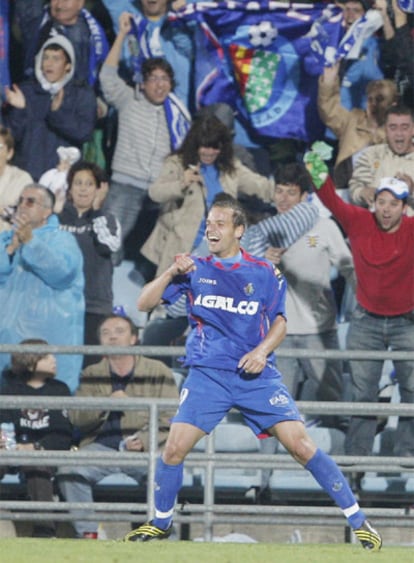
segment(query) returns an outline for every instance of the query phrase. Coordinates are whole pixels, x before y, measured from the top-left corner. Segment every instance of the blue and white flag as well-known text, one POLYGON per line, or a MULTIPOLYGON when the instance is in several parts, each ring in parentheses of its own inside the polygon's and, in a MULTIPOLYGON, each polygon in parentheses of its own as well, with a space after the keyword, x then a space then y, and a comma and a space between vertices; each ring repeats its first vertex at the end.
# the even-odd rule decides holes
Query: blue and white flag
POLYGON ((342 39, 337 49, 334 59, 336 61, 343 58, 350 59, 358 59, 363 45, 364 41, 370 37, 379 29, 383 26, 383 20, 380 11, 373 9, 368 11, 353 23, 342 39))
POLYGON ((131 19, 131 30, 128 35, 128 58, 133 69, 133 81, 139 84, 142 80, 141 68, 144 60, 154 57, 162 56, 161 47, 159 43, 159 35, 160 27, 151 27, 149 20, 141 15, 135 14, 131 19), (152 34, 158 38, 158 43, 156 52, 154 52, 152 34), (155 28, 156 33, 153 32, 155 28))
POLYGON ((329 60, 335 53, 343 33, 341 9, 333 5, 321 4, 294 4, 261 0, 244 2, 234 0, 191 3, 175 14, 170 13, 170 19, 196 23, 197 36, 195 58, 195 72, 197 105, 202 106, 218 102, 225 102, 231 105, 242 120, 263 136, 289 138, 311 141, 321 137, 325 128, 319 118, 316 103, 318 77, 329 60))
POLYGON ((164 108, 170 136, 171 149, 174 151, 180 147, 191 125, 191 116, 185 106, 181 101, 174 93, 170 93, 164 102, 164 108))
POLYGON ((4 97, 4 86, 10 86, 9 59, 9 0, 0 0, 0 84, 1 90, 0 95, 2 100, 4 97))

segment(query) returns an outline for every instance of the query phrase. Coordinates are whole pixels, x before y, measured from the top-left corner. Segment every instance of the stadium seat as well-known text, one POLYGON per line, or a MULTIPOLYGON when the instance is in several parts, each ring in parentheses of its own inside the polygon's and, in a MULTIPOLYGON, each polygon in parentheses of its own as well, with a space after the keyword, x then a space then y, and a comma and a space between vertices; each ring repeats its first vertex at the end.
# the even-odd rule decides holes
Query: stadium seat
MULTIPOLYGON (((216 453, 260 453, 260 444, 259 440, 245 424, 234 422, 230 422, 226 419, 216 427, 213 434, 216 453)), ((224 487, 245 489, 249 489, 260 486, 261 478, 261 473, 260 469, 251 469, 237 468, 237 463, 236 466, 230 469, 218 467, 215 471, 214 476, 214 481, 215 487, 224 487)), ((197 476, 199 480, 200 484, 204 484, 205 473, 203 469, 192 469, 193 480, 197 476)), ((203 438, 193 449, 194 452, 204 452, 206 445, 206 438, 203 438)), ((185 471, 185 476, 188 480, 188 472, 185 471)))

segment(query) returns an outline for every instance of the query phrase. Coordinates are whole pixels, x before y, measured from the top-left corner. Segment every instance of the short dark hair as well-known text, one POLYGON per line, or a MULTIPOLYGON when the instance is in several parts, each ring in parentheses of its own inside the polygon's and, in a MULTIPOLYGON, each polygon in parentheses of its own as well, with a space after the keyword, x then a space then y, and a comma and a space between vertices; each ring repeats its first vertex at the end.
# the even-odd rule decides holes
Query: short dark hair
POLYGON ((295 162, 291 162, 277 168, 274 175, 276 184, 290 185, 294 185, 300 188, 301 193, 312 191, 312 180, 307 168, 301 163, 295 162))
MULTIPOLYGON (((22 352, 16 352, 11 354, 11 372, 16 375, 21 377, 25 380, 28 380, 36 370, 37 365, 40 360, 47 357, 48 353, 22 352)), ((34 339, 27 339, 23 340, 18 344, 25 345, 48 345, 47 340, 32 338, 34 339)))
POLYGON ((245 211, 241 203, 235 198, 229 194, 223 192, 216 195, 211 205, 210 209, 217 207, 227 209, 231 209, 233 212, 233 224, 235 227, 242 226, 246 228, 247 223, 247 219, 245 211))
POLYGON ((77 172, 85 170, 91 172, 95 180, 96 184, 99 189, 101 182, 106 182, 108 179, 106 172, 99 166, 95 163, 84 160, 80 160, 72 164, 68 172, 67 179, 68 190, 70 190, 74 177, 77 172))
POLYGON ((175 81, 174 72, 172 67, 167 60, 161 57, 152 57, 154 58, 145 59, 142 64, 141 69, 142 77, 144 82, 148 80, 153 71, 159 69, 165 72, 169 77, 171 85, 171 89, 174 90, 176 85, 175 81))
POLYGON ((411 108, 401 103, 397 103, 392 105, 388 107, 385 113, 385 121, 387 120, 390 115, 409 115, 414 122, 414 116, 413 112, 411 108))
POLYGON ((345 5, 350 2, 355 2, 361 4, 365 12, 369 10, 372 6, 373 2, 370 0, 341 0, 340 3, 345 5))
POLYGON ((131 332, 132 335, 138 337, 138 329, 137 327, 130 317, 126 315, 122 315, 114 313, 111 313, 105 317, 99 325, 98 328, 98 338, 100 335, 101 329, 104 323, 109 320, 112 319, 121 319, 125 321, 129 324, 131 332))
POLYGON ((64 54, 66 61, 66 63, 72 64, 72 62, 70 56, 63 46, 58 43, 49 43, 44 49, 42 54, 42 56, 45 51, 49 50, 54 51, 62 51, 64 54))
MULTIPOLYGON (((408 201, 408 197, 406 197, 398 200, 396 201, 401 201, 403 205, 407 205, 408 201)), ((378 197, 382 192, 379 192, 375 191, 374 197, 374 201, 376 201, 378 197)), ((381 190, 384 191, 389 191, 389 193, 393 193, 388 190, 381 190)))

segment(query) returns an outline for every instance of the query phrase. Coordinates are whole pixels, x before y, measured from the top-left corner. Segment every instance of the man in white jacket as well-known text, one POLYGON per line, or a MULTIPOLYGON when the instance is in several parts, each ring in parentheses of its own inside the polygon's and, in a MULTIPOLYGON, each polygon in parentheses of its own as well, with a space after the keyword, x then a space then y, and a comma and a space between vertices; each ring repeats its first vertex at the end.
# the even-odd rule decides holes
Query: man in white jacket
MULTIPOLYGON (((354 269, 352 255, 340 230, 332 219, 321 216, 311 229, 288 248, 269 247, 264 255, 279 267, 287 279, 287 335, 280 347, 318 350, 339 349, 336 320, 337 314, 335 296, 331 286, 333 268, 346 279, 350 286, 354 287, 354 269)), ((310 394, 308 398, 331 401, 340 400, 343 391, 342 362, 334 359, 308 358, 278 358, 278 366, 284 376, 284 382, 295 399, 301 399, 301 390, 306 382, 310 394)), ((311 179, 303 164, 293 163, 285 166, 277 177, 274 201, 278 213, 282 216, 308 198, 311 187, 311 179)))

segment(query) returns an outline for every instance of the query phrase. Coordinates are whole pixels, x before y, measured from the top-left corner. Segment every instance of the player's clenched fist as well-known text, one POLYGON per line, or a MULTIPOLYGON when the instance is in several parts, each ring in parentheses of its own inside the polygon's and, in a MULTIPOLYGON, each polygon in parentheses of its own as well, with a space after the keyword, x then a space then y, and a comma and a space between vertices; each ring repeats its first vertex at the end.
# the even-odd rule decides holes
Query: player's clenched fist
POLYGON ((175 259, 172 267, 175 270, 174 275, 180 275, 185 274, 191 271, 195 270, 195 265, 193 260, 190 254, 185 253, 181 254, 175 255, 175 259))

